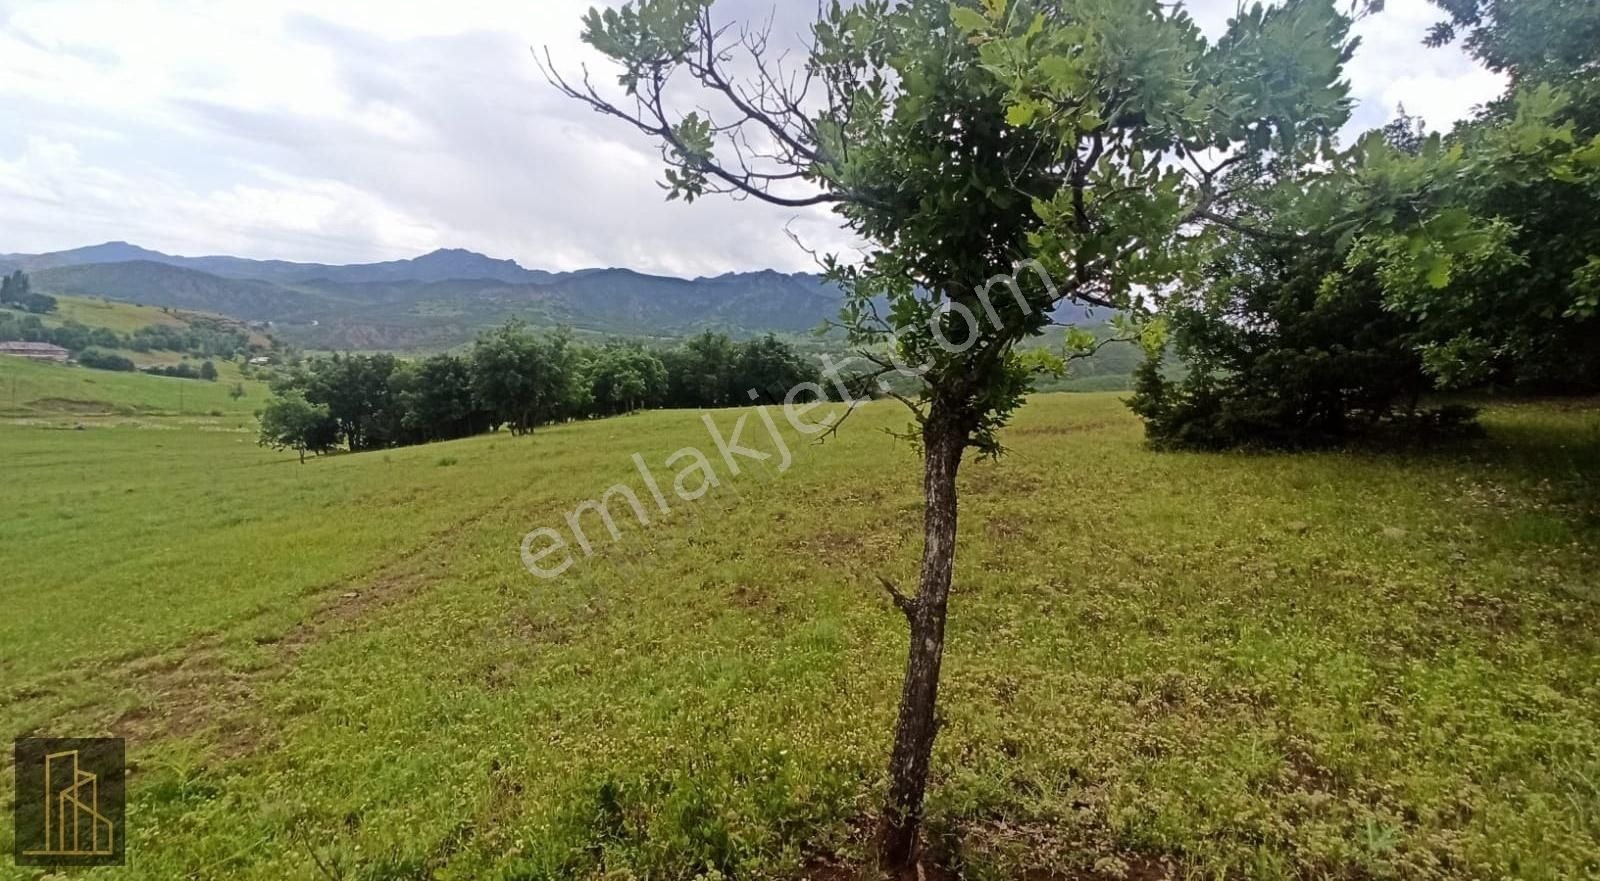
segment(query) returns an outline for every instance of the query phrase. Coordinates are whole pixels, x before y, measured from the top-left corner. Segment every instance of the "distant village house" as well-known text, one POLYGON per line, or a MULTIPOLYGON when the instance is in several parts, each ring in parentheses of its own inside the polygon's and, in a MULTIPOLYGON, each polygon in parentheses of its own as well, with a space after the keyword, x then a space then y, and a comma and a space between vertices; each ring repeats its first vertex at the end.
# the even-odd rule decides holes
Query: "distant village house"
POLYGON ((52 344, 37 342, 0 342, 0 355, 7 355, 27 358, 40 361, 65 362, 69 359, 70 352, 66 349, 52 344))

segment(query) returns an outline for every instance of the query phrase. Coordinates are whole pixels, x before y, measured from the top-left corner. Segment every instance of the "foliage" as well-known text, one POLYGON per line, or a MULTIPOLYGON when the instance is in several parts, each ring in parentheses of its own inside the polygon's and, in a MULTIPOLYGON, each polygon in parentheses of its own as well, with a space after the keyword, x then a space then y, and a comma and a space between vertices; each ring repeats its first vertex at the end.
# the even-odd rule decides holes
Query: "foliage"
POLYGON ((564 335, 544 337, 533 334, 521 322, 512 322, 479 338, 472 351, 473 390, 479 401, 495 415, 496 424, 507 425, 514 435, 531 432, 536 426, 554 421, 574 410, 581 397, 574 354, 570 339, 564 335))
MULTIPOLYGON (((1291 196, 1303 183, 1292 178, 1261 186, 1259 198, 1273 209, 1272 234, 1229 234, 1204 269, 1201 283, 1175 292, 1164 305, 1175 350, 1186 368, 1180 380, 1162 375, 1165 347, 1154 347, 1139 374, 1132 408, 1145 420, 1149 438, 1157 445, 1213 449, 1249 445, 1296 447, 1334 444, 1395 419, 1415 420, 1420 397, 1433 386, 1425 370, 1418 323, 1408 313, 1390 308, 1374 271, 1355 271, 1347 264, 1348 246, 1342 248, 1320 219, 1330 210, 1325 200, 1302 206, 1291 196)), ((1424 144, 1416 121, 1403 113, 1382 131, 1385 144, 1401 155, 1420 155, 1424 144)))
POLYGON ((159 350, 191 353, 200 358, 222 357, 229 358, 250 353, 252 348, 248 334, 237 327, 221 320, 196 316, 191 318, 186 326, 152 325, 140 328, 129 335, 123 347, 142 352, 159 350))
POLYGON ((1515 84, 1534 81, 1592 87, 1596 63, 1600 61, 1600 12, 1590 3, 1561 0, 1433 0, 1449 17, 1434 26, 1428 37, 1429 45, 1442 46, 1461 38, 1465 49, 1490 69, 1511 75, 1515 84))
POLYGON ((1355 185, 1362 198, 1354 210, 1362 225, 1351 229, 1354 245, 1348 260, 1350 273, 1375 273, 1389 307, 1413 317, 1421 330, 1425 365, 1447 386, 1499 381, 1543 388, 1600 389, 1600 353, 1590 344, 1600 330, 1600 298, 1594 285, 1593 255, 1600 254, 1600 128, 1580 129, 1571 95, 1547 84, 1527 85, 1507 100, 1508 115, 1491 112, 1445 139, 1432 138, 1416 157, 1396 152, 1372 135, 1355 147, 1355 185))
MULTIPOLYGON (((1527 1, 1440 0, 1452 17, 1432 37, 1439 44, 1464 31, 1468 48, 1489 67, 1512 74, 1508 94, 1446 137, 1424 135, 1418 121, 1404 114, 1311 176, 1270 176, 1253 197, 1276 220, 1270 236, 1230 236, 1203 278, 1169 303, 1179 350, 1192 370, 1180 387, 1167 387, 1155 365, 1142 372, 1136 405, 1157 443, 1211 446, 1331 442, 1397 414, 1411 419, 1423 391, 1505 384, 1536 390, 1589 391, 1600 389, 1600 268, 1600 91, 1580 72, 1593 64, 1594 42, 1578 37, 1600 27, 1600 6, 1527 1)), ((1461 415, 1439 412, 1425 420, 1435 424, 1461 415)))
POLYGON ((826 276, 847 291, 841 324, 879 369, 862 383, 893 373, 916 373, 923 384, 908 404, 925 457, 924 555, 914 596, 882 580, 912 630, 892 756, 882 855, 886 867, 911 873, 932 745, 957 522, 957 474, 967 448, 998 455, 999 435, 1041 369, 1055 373, 1077 350, 1054 359, 1019 354, 1017 346, 1047 328, 1053 307, 1067 299, 1122 311, 1130 336, 1142 336, 1142 291, 1165 287, 1196 268, 1208 238, 1193 228, 1242 223, 1219 177, 1229 166, 1265 157, 1291 170, 1325 158, 1350 109, 1341 71, 1352 50, 1348 21, 1329 0, 1303 0, 1241 9, 1220 41, 1209 44, 1183 8, 1152 0, 1055 2, 1024 0, 876 0, 821 8, 802 77, 787 74, 763 34, 746 30, 741 46, 711 19, 711 0, 642 0, 587 15, 583 39, 615 63, 624 99, 610 100, 586 78, 578 86, 547 69, 555 86, 598 111, 626 121, 661 144, 669 199, 725 193, 788 207, 827 204, 868 247, 858 264, 825 257, 826 276), (1029 259, 1039 268, 994 299, 986 282, 1029 259), (751 74, 746 83, 733 72, 736 57, 751 74), (696 99, 695 110, 677 113, 676 102, 696 99), (685 99, 680 74, 699 89, 685 99))
POLYGON ((12 313, 0 312, 0 341, 46 342, 76 352, 92 347, 105 349, 122 348, 124 340, 115 332, 102 328, 93 328, 71 321, 58 326, 48 326, 36 315, 18 316, 12 313))
POLYGON ((1491 69, 1509 74, 1512 85, 1504 96, 1446 137, 1432 139, 1411 154, 1390 149, 1376 135, 1364 139, 1351 154, 1353 186, 1362 198, 1349 220, 1352 271, 1377 273, 1389 307, 1408 314, 1419 324, 1424 365, 1443 385, 1460 387, 1498 381, 1549 390, 1591 391, 1600 387, 1600 353, 1591 343, 1600 331, 1600 290, 1595 255, 1600 254, 1600 88, 1594 75, 1600 31, 1600 5, 1549 0, 1435 0, 1450 16, 1430 36, 1436 46, 1463 36, 1466 49, 1491 69))
POLYGON ((135 364, 129 359, 124 356, 94 348, 86 348, 77 353, 76 360, 82 366, 95 369, 125 372, 136 370, 135 364))
MULTIPOLYGON (((310 403, 325 406, 338 427, 339 441, 354 452, 456 439, 506 427, 516 436, 561 421, 611 415, 658 407, 720 407, 756 400, 780 403, 794 386, 821 381, 819 369, 775 336, 741 343, 709 331, 677 348, 655 354, 636 344, 580 345, 564 332, 539 335, 517 321, 482 336, 467 357, 441 353, 412 363, 387 354, 368 355, 342 354, 311 360, 276 376, 272 386, 280 395, 301 395, 310 403)), ((815 395, 805 390, 794 399, 809 402, 815 395)))
POLYGON ((191 380, 215 381, 218 375, 215 365, 209 361, 205 361, 198 368, 187 362, 183 362, 173 365, 160 365, 143 368, 142 372, 152 375, 191 380))
POLYGON ((593 351, 583 358, 582 370, 590 389, 590 399, 597 413, 610 414, 631 412, 642 407, 658 406, 666 399, 669 386, 667 367, 660 358, 637 345, 609 345, 593 351))
POLYGON ((466 358, 442 353, 416 362, 402 363, 388 379, 395 406, 401 414, 399 430, 396 434, 396 443, 424 443, 466 437, 489 430, 493 424, 493 415, 474 395, 472 364, 466 358))
POLYGON ((0 305, 14 305, 27 311, 38 314, 45 314, 56 311, 58 305, 56 299, 50 296, 32 291, 29 277, 20 270, 16 270, 0 279, 0 305))
POLYGON ((89 326, 71 319, 54 326, 45 324, 37 315, 18 316, 7 312, 0 312, 0 341, 23 341, 46 342, 76 351, 91 347, 129 350, 138 352, 165 351, 189 353, 201 358, 231 358, 254 351, 248 335, 219 321, 197 317, 188 326, 148 325, 127 334, 102 326, 89 326))
POLYGON ((303 463, 307 452, 318 455, 332 451, 338 447, 341 427, 326 405, 309 403, 304 397, 290 394, 280 396, 268 404, 259 415, 260 427, 259 444, 275 449, 291 449, 297 451, 303 463))

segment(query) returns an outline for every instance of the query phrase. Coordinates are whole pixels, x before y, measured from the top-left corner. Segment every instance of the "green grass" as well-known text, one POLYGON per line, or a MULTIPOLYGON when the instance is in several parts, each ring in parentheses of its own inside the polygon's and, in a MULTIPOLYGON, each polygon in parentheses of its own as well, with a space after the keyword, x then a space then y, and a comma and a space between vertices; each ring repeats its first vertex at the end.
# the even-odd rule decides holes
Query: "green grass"
MULTIPOLYGON (((16 357, 0 356, 0 423, 23 421, 33 424, 71 427, 80 422, 92 425, 108 425, 153 417, 177 416, 222 419, 221 426, 255 432, 254 414, 271 398, 266 383, 243 381, 235 364, 217 360, 219 379, 215 382, 160 377, 131 372, 104 371, 73 365, 31 361, 16 357), (236 401, 229 392, 235 382, 244 383, 246 396, 236 401)), ((170 363, 160 357, 140 359, 147 363, 170 363)), ((173 427, 171 423, 150 423, 150 427, 173 427)))
POLYGON ((184 327, 189 323, 179 314, 153 306, 146 306, 87 297, 58 296, 56 311, 44 317, 47 323, 61 323, 72 321, 91 327, 103 327, 122 333, 130 333, 147 326, 161 326, 184 327))
MULTIPOLYGON (((0 424, 7 515, 0 523, 0 733, 123 733, 134 762, 128 867, 84 876, 138 879, 445 879, 803 877, 861 863, 882 784, 905 631, 873 578, 912 579, 918 549, 919 481, 915 451, 877 429, 903 427, 904 411, 879 403, 858 413, 835 442, 800 448, 788 473, 755 464, 731 479, 695 413, 667 412, 308 463, 254 447, 252 435, 213 430, 57 432, 0 424), (710 454, 723 486, 642 528, 618 508, 625 536, 551 582, 530 576, 517 557, 522 536, 633 474, 632 452, 656 466, 684 445, 710 454)), ((969 877, 1096 877, 1313 878, 1579 878, 1600 875, 1600 421, 1595 410, 1499 405, 1487 415, 1488 438, 1434 452, 1346 452, 1298 456, 1157 454, 1142 448, 1138 424, 1111 394, 1036 397, 1005 435, 1009 456, 963 468, 961 539, 930 815, 938 850, 969 877)))

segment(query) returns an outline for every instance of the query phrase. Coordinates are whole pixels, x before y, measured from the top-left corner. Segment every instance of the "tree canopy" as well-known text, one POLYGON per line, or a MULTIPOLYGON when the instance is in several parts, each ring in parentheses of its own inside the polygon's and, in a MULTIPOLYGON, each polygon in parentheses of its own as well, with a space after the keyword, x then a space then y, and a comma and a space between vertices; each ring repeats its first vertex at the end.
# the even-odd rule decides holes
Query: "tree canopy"
MULTIPOLYGON (((1351 54, 1350 21, 1330 0, 1301 0, 1242 9, 1219 40, 1208 41, 1182 7, 1151 0, 869 0, 825 5, 804 58, 788 63, 761 29, 732 30, 713 20, 711 0, 640 0, 617 9, 592 10, 584 20, 584 39, 616 63, 619 94, 566 77, 546 61, 549 78, 561 91, 655 139, 662 149, 668 197, 692 200, 716 192, 787 206, 826 205, 869 246, 859 262, 820 258, 849 296, 840 322, 879 370, 864 382, 899 371, 921 377, 920 391, 906 397, 924 455, 924 548, 917 590, 910 594, 881 579, 912 630, 882 830, 884 864, 909 871, 914 862, 932 743, 956 530, 956 474, 966 449, 999 453, 999 431, 1020 403, 1033 370, 1050 362, 1021 357, 1015 346, 1049 326, 1051 308, 1065 298, 1122 311, 1129 335, 1142 335, 1143 298, 1197 272, 1215 229, 1250 230, 1257 219, 1241 214, 1241 193, 1252 181, 1229 170, 1272 165, 1292 171, 1327 159, 1350 107, 1341 67, 1351 54)), ((1070 345, 1087 345, 1085 334, 1068 334, 1070 345)))

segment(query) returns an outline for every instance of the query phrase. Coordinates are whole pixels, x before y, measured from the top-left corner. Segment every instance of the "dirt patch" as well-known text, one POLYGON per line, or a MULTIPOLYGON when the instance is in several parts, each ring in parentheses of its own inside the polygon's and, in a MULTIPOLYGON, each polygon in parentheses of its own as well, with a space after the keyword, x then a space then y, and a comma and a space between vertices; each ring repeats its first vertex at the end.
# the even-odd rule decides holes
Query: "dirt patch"
POLYGON ((866 559, 881 561, 890 557, 903 541, 899 535, 885 532, 865 534, 851 533, 834 530, 824 530, 808 536, 797 537, 785 543, 786 549, 825 560, 844 559, 866 559))

